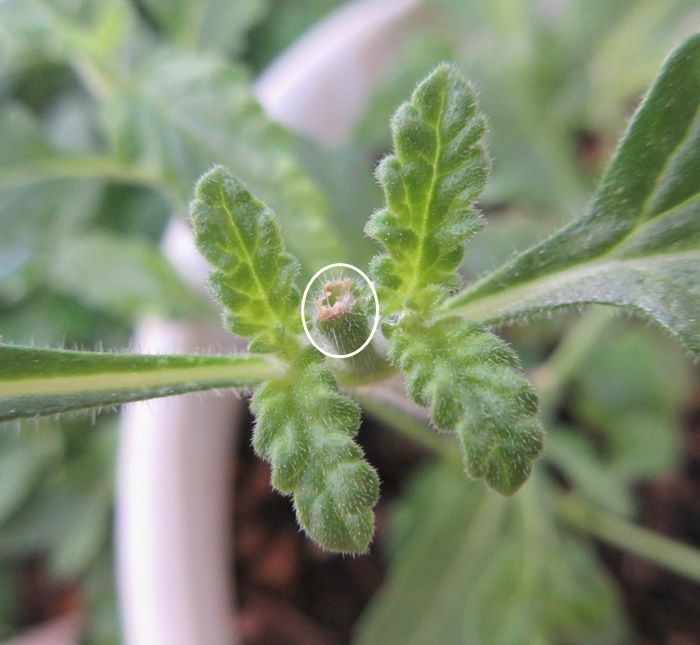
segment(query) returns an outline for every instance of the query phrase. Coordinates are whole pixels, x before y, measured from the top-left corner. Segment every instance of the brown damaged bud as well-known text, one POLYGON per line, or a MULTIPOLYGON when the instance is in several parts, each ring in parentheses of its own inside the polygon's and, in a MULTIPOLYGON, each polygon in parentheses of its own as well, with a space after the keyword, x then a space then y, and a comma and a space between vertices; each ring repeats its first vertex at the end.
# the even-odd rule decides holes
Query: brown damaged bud
MULTIPOLYGON (((365 344, 371 333, 373 320, 367 310, 367 306, 359 288, 352 279, 343 278, 327 281, 321 287, 314 304, 314 325, 319 334, 324 338, 334 354, 344 355, 353 353, 365 344)), ((347 358, 348 368, 374 369, 386 363, 377 353, 370 342, 361 352, 347 358)))
POLYGON ((357 299, 353 291, 354 285, 351 279, 339 279, 327 282, 323 285, 315 304, 315 320, 319 323, 330 322, 338 319, 353 312, 357 304, 357 299))

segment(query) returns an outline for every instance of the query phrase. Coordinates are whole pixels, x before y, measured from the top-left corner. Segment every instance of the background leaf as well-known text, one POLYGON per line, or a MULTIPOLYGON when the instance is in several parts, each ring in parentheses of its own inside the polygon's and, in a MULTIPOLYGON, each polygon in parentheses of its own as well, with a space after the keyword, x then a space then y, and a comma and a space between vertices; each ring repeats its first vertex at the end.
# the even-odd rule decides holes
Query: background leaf
POLYGON ((403 645, 429 643, 504 643, 537 642, 616 643, 624 632, 623 623, 610 580, 595 561, 589 548, 562 531, 542 504, 547 489, 542 482, 532 481, 514 500, 503 500, 463 480, 458 470, 446 462, 439 462, 413 479, 408 494, 394 513, 392 559, 388 579, 362 618, 355 642, 361 645, 378 642, 403 645))
POLYGON ((283 230, 292 250, 309 270, 344 255, 339 240, 327 220, 327 205, 323 196, 305 174, 293 156, 295 141, 278 126, 267 120, 254 98, 247 75, 241 68, 207 56, 186 54, 165 47, 147 52, 135 64, 124 91, 108 98, 103 107, 103 119, 116 155, 126 165, 135 164, 155 170, 179 204, 187 203, 192 186, 201 174, 216 163, 225 165, 278 213, 283 230))
POLYGON ((105 310, 131 321, 145 314, 158 314, 176 317, 202 315, 211 311, 207 303, 186 284, 168 261, 151 245, 141 239, 114 236, 104 233, 94 233, 58 240, 56 255, 49 267, 49 282, 57 291, 73 295, 87 305, 105 310))
POLYGON ((85 183, 78 190, 74 181, 60 177, 70 177, 74 162, 79 156, 62 157, 60 152, 51 145, 36 118, 26 109, 17 104, 8 104, 0 112, 0 137, 4 144, 0 148, 0 222, 3 232, 0 242, 0 281, 37 266, 42 255, 50 252, 57 239, 63 239, 90 219, 99 202, 101 191, 98 181, 85 183))
POLYGON ((243 46, 247 30, 265 14, 269 0, 237 0, 233 2, 226 0, 143 0, 144 7, 173 40, 185 47, 216 51, 226 54, 239 53, 243 46))
POLYGON ((563 229, 454 298, 449 303, 451 309, 467 317, 491 323, 500 322, 573 304, 596 303, 621 306, 654 319, 675 334, 695 355, 700 355, 700 176, 697 170, 700 159, 700 35, 695 35, 671 55, 650 92, 635 116, 605 176, 588 214, 563 229))

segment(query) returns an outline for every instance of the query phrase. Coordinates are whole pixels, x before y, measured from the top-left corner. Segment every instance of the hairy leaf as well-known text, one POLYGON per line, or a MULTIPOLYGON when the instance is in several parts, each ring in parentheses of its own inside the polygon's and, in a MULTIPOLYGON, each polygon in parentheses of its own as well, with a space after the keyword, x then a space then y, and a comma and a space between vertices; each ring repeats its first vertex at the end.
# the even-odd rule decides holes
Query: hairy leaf
POLYGON ((277 374, 279 369, 261 357, 245 355, 237 356, 139 355, 46 349, 0 344, 0 420, 5 420, 129 402, 215 388, 238 387, 250 387, 277 374))
POLYGON ((334 377, 318 360, 318 353, 308 349, 284 376, 264 384, 255 394, 251 403, 256 420, 253 442, 256 453, 272 464, 272 484, 279 491, 292 495, 298 521, 311 538, 328 550, 349 553, 362 553, 367 550, 374 531, 373 507, 378 497, 378 477, 373 468, 364 460, 362 450, 353 439, 360 422, 359 410, 354 402, 338 393, 334 377))
POLYGON ((382 288, 381 295, 384 312, 390 313, 415 304, 411 302, 428 285, 450 286, 463 256, 464 241, 481 227, 481 220, 473 205, 483 186, 488 172, 487 158, 479 142, 485 130, 485 121, 478 111, 473 92, 453 66, 441 65, 417 86, 409 102, 404 103, 393 116, 392 125, 395 153, 385 158, 377 168, 377 176, 384 189, 387 207, 373 214, 367 225, 366 232, 385 246, 387 254, 376 257, 372 264, 373 273, 382 288))
POLYGON ((509 495, 515 492, 529 475, 533 461, 542 450, 542 430, 536 418, 537 398, 531 385, 518 370, 518 360, 506 343, 477 324, 453 316, 428 322, 418 316, 405 319, 390 337, 389 356, 406 375, 409 395, 418 404, 429 407, 433 424, 440 430, 456 432, 464 450, 467 473, 476 478, 484 478, 489 485, 502 494, 509 495))
POLYGON ((221 167, 215 167, 200 179, 195 190, 195 199, 191 206, 191 217, 197 246, 202 254, 214 267, 209 276, 209 283, 215 295, 227 309, 226 320, 228 328, 237 335, 255 338, 254 349, 265 351, 284 351, 294 340, 289 336, 299 332, 301 325, 299 310, 299 294, 294 282, 299 270, 297 261, 285 252, 281 235, 275 216, 269 208, 250 194, 242 184, 221 167))
POLYGON ((633 119, 586 215, 572 223, 449 301, 449 309, 466 317, 490 323, 502 322, 574 304, 598 303, 622 307, 654 319, 673 333, 694 353, 700 356, 700 103, 700 34, 691 38, 671 55, 633 119))

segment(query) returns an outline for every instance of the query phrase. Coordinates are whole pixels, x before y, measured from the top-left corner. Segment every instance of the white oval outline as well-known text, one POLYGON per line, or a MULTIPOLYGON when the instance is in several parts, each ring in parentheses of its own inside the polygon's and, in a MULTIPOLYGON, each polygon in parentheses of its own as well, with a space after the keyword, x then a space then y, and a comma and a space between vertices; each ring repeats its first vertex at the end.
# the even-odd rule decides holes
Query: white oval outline
POLYGON ((318 270, 309 281, 303 293, 300 311, 304 331, 309 341, 315 348, 326 356, 332 358, 348 358, 357 354, 367 347, 372 340, 377 331, 380 318, 380 309, 378 296, 375 288, 371 280, 362 270, 351 264, 338 262, 327 265, 318 270), (311 286, 322 273, 329 269, 343 267, 354 271, 360 275, 369 285, 375 304, 375 309, 374 324, 367 340, 357 349, 349 353, 343 354, 335 354, 327 351, 318 344, 314 340, 309 332, 305 316, 305 308, 307 296, 311 286))

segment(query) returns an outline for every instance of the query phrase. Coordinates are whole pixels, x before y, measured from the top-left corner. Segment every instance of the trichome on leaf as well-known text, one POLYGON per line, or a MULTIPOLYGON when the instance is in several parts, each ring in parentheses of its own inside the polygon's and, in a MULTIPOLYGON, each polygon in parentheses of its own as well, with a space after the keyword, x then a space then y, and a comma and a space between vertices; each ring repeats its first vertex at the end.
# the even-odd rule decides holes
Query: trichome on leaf
MULTIPOLYGON (((388 206, 371 217, 366 231, 385 246, 386 252, 372 262, 372 272, 380 287, 382 316, 398 317, 399 322, 391 327, 387 358, 406 375, 409 394, 416 402, 429 407, 436 428, 456 432, 463 447, 467 472, 508 496, 524 482, 542 446, 542 431, 536 419, 537 397, 519 369, 517 358, 504 342, 476 324, 447 314, 443 306, 449 289, 457 284, 464 243, 482 224, 474 203, 484 184, 490 163, 480 142, 486 122, 478 110, 472 90, 451 65, 441 65, 417 87, 410 100, 399 108, 391 122, 396 152, 381 161, 377 172, 388 206)), ((353 438, 360 420, 358 406, 339 392, 336 380, 320 354, 301 340, 296 260, 286 253, 274 214, 224 169, 216 166, 199 181, 191 211, 197 247, 213 266, 209 281, 213 292, 226 308, 225 323, 235 333, 252 338, 251 351, 271 353, 287 365, 285 374, 260 386, 251 400, 256 422, 253 443, 257 453, 272 464, 272 486, 292 496, 299 524, 322 546, 333 551, 357 553, 367 550, 373 533, 373 508, 378 496, 378 477, 353 438)), ((352 280, 336 279, 323 284, 313 306, 314 327, 342 354, 359 347, 369 335, 368 317, 352 280)))

